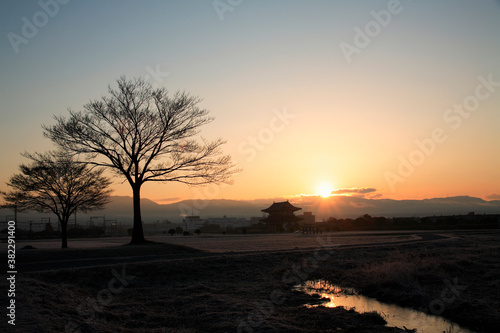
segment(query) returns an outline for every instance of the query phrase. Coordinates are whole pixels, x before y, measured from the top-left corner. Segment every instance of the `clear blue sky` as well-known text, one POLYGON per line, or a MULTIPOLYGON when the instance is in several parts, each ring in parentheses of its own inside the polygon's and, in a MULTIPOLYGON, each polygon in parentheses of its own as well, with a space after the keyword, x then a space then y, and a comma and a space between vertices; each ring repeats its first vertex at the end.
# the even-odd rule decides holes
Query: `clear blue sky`
MULTIPOLYGON (((229 141, 225 148, 244 171, 235 178, 235 185, 204 192, 177 185, 145 185, 143 196, 156 200, 193 197, 246 199, 317 193, 319 185, 335 188, 374 188, 376 196, 392 198, 419 198, 466 194, 487 198, 500 197, 500 87, 496 87, 469 116, 458 119, 456 113, 445 115, 448 108, 474 94, 480 77, 500 82, 500 2, 492 0, 425 0, 377 1, 305 1, 289 0, 249 1, 89 1, 73 0, 65 4, 53 1, 24 1, 0 2, 0 132, 2 164, 0 171, 0 190, 24 159, 19 154, 24 151, 43 151, 54 147, 42 134, 41 124, 53 124, 52 115, 65 115, 67 108, 78 109, 89 100, 101 97, 119 76, 147 76, 152 85, 187 91, 203 98, 202 106, 209 109, 216 120, 201 132, 208 138, 223 137, 229 141), (446 137, 408 174, 399 173, 400 157, 408 159, 418 147, 414 141, 428 139, 435 128, 442 129, 446 137), (360 44, 357 28, 372 35, 368 45, 360 44), (281 124, 276 114, 292 115, 281 124), (346 45, 356 48, 357 52, 346 55, 346 45), (372 11, 381 17, 378 22, 372 11)), ((117 194, 130 195, 126 186, 116 185, 117 194)))

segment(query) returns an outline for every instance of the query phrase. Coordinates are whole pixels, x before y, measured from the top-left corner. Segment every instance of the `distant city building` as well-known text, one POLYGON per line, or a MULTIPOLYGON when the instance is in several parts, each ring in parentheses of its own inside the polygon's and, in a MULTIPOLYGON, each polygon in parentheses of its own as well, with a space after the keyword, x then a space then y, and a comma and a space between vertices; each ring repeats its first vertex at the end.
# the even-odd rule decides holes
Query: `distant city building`
POLYGON ((294 215, 295 211, 301 210, 301 208, 296 207, 289 203, 288 199, 286 202, 274 202, 271 206, 261 211, 270 214, 265 218, 260 220, 266 223, 269 232, 288 231, 292 231, 298 229, 298 222, 303 219, 294 215))
POLYGON ((143 223, 143 229, 144 233, 148 235, 161 234, 166 234, 170 229, 175 228, 175 225, 171 222, 167 220, 162 221, 162 222, 158 221, 151 223, 143 223))
POLYGON ((311 213, 313 212, 304 212, 303 215, 298 215, 298 217, 302 219, 301 224, 312 224, 316 222, 315 217, 316 216, 311 213))
POLYGON ((225 228, 230 227, 234 228, 250 226, 251 222, 245 218, 238 218, 223 216, 224 217, 214 218, 206 218, 205 221, 206 223, 211 224, 219 225, 221 228, 225 228))
POLYGON ((186 231, 193 231, 197 229, 201 229, 202 227, 213 226, 215 225, 220 227, 221 229, 232 228, 238 228, 250 226, 251 222, 245 218, 237 218, 224 216, 222 217, 210 217, 202 219, 200 216, 185 216, 180 226, 186 231))
POLYGON ((304 212, 303 215, 299 215, 299 217, 303 219, 302 220, 300 224, 302 228, 302 232, 305 234, 310 234, 321 233, 325 231, 327 227, 326 223, 320 222, 316 222, 315 215, 312 214, 312 212, 304 212))
POLYGON ((262 224, 262 221, 261 221, 263 217, 251 217, 250 220, 250 224, 253 225, 258 224, 262 224))
POLYGON ((181 226, 184 230, 185 231, 193 231, 202 227, 205 222, 205 221, 200 218, 200 216, 187 216, 183 218, 183 219, 181 226))
POLYGON ((313 234, 322 233, 326 231, 329 225, 325 222, 315 222, 313 223, 302 224, 302 230, 303 234, 313 234))

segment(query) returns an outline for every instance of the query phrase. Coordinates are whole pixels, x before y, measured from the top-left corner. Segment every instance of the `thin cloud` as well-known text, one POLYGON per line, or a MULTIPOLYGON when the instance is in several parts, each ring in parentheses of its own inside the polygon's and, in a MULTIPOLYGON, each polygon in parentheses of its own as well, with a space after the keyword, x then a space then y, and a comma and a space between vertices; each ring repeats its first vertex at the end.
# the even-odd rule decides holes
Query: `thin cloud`
POLYGON ((368 199, 379 199, 383 197, 383 195, 379 193, 374 193, 376 194, 370 195, 369 194, 368 199))
MULTIPOLYGON (((361 198, 366 198, 373 199, 382 197, 381 193, 374 193, 378 190, 374 188, 339 188, 331 191, 330 196, 349 196, 361 198)), ((321 196, 317 194, 308 194, 300 193, 302 194, 285 196, 287 198, 296 200, 298 199, 303 200, 306 198, 316 198, 321 196)))
POLYGON ((488 199, 491 200, 500 200, 500 194, 491 194, 485 197, 488 199))
POLYGON ((180 201, 183 199, 179 197, 173 197, 169 198, 156 199, 153 201, 160 202, 175 202, 180 201))
POLYGON ((378 191, 374 188, 340 188, 342 189, 337 189, 332 191, 331 193, 332 195, 345 194, 343 195, 365 194, 372 193, 378 191))

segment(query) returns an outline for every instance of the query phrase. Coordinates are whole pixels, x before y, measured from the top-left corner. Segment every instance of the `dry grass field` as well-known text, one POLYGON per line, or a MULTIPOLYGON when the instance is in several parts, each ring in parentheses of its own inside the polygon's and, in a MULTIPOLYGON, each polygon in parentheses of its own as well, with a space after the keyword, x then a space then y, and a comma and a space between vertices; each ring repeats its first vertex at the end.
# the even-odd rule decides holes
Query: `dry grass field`
MULTIPOLYGON (((383 319, 377 313, 361 314, 349 309, 320 307, 306 308, 304 304, 320 303, 319 299, 293 290, 294 285, 310 280, 323 279, 342 286, 356 288, 363 294, 385 301, 432 312, 438 304, 441 315, 477 332, 496 332, 500 316, 500 236, 498 232, 473 232, 365 234, 296 235, 292 234, 248 236, 167 237, 154 239, 155 243, 139 246, 115 245, 88 249, 76 248, 66 250, 50 249, 18 250, 19 269, 16 288, 16 326, 7 325, 5 318, 0 324, 0 331, 7 332, 405 332, 404 328, 386 327, 383 319)), ((6 290, 6 283, 2 280, 1 289, 6 290)))
MULTIPOLYGON (((382 232, 343 232, 319 234, 310 234, 306 235, 285 233, 281 234, 252 234, 242 235, 202 234, 198 236, 166 235, 145 237, 153 242, 183 245, 211 252, 227 252, 270 251, 312 248, 319 246, 318 239, 329 239, 332 244, 347 245, 362 244, 368 242, 374 242, 378 243, 421 239, 418 235, 427 232, 386 231, 382 232)), ((128 244, 130 237, 107 237, 94 239, 81 238, 68 240, 69 249, 87 249, 119 246, 128 244)), ((59 249, 61 244, 60 240, 54 239, 52 240, 23 240, 18 243, 18 247, 31 246, 41 250, 59 249)))

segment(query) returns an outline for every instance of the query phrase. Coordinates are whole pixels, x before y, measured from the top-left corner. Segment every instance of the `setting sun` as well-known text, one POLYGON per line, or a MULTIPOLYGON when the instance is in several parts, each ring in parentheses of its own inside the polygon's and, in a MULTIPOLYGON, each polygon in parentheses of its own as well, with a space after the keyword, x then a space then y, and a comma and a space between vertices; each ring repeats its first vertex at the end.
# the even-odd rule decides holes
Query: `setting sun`
POLYGON ((316 194, 324 198, 330 197, 333 190, 333 189, 331 185, 327 183, 320 183, 316 188, 316 194))

